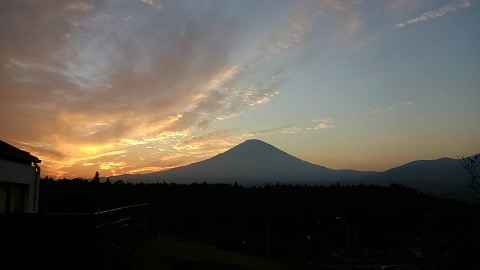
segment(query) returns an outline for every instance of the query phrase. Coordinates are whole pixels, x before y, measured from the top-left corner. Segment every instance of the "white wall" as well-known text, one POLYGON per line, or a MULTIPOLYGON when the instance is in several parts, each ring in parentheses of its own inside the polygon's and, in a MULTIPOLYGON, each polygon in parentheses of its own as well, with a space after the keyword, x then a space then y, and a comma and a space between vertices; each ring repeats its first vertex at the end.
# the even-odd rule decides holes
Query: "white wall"
POLYGON ((26 186, 25 194, 26 200, 24 211, 28 213, 31 213, 35 211, 35 183, 36 177, 35 168, 32 166, 25 165, 0 159, 0 182, 8 182, 12 183, 25 184, 26 186))

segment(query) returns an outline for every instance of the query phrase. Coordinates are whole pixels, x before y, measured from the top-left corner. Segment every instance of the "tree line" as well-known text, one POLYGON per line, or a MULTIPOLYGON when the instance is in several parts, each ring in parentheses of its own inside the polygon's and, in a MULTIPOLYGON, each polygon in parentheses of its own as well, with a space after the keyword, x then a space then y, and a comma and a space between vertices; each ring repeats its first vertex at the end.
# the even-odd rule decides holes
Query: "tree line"
POLYGON ((196 183, 188 185, 171 183, 135 184, 118 181, 113 183, 106 181, 102 183, 86 179, 58 180, 47 178, 40 181, 40 212, 90 212, 143 203, 151 203, 150 229, 155 232, 189 239, 226 249, 261 256, 267 256, 267 247, 272 258, 293 259, 318 259, 339 260, 346 255, 345 227, 337 220, 337 216, 347 223, 351 256, 358 258, 404 258, 428 260, 446 265, 460 259, 467 262, 478 263, 477 255, 480 250, 480 237, 475 233, 480 223, 480 206, 454 200, 437 198, 398 184, 392 184, 388 186, 360 185, 344 186, 339 184, 322 186, 268 184, 263 186, 246 187, 236 184, 218 184, 196 183))

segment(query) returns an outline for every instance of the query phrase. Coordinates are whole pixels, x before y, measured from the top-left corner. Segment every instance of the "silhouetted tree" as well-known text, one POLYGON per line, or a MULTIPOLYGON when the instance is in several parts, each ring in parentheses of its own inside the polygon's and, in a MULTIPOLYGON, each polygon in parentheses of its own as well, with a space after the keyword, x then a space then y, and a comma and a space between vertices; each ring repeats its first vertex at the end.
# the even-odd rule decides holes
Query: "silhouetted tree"
POLYGON ((477 196, 477 199, 480 203, 480 176, 478 170, 480 163, 480 154, 478 154, 472 157, 460 157, 459 160, 461 164, 465 169, 469 175, 471 188, 475 191, 477 196))
POLYGON ((112 184, 110 179, 109 178, 108 176, 106 180, 105 183, 106 184, 112 184))
POLYGON ((122 180, 118 180, 114 182, 114 185, 120 185, 124 184, 124 181, 122 180))
POLYGON ((99 173, 98 170, 95 174, 94 179, 93 177, 92 183, 100 183, 99 173))

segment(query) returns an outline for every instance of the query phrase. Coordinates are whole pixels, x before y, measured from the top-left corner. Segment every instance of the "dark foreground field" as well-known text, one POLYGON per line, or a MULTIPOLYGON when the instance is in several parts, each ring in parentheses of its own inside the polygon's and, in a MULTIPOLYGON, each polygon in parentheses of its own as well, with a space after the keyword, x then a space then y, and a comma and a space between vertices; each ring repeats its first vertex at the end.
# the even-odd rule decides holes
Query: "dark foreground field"
MULTIPOLYGON (((114 233, 104 232, 102 237, 97 236, 90 242, 95 248, 89 249, 91 262, 104 268, 115 265, 115 269, 338 269, 354 266, 358 269, 378 269, 383 265, 398 265, 398 269, 480 269, 480 237, 478 230, 480 223, 480 207, 464 202, 427 196, 412 189, 397 185, 388 187, 368 186, 346 186, 335 185, 326 187, 270 185, 262 187, 242 187, 234 185, 193 184, 189 185, 163 184, 97 184, 81 180, 67 180, 61 181, 43 180, 41 184, 40 211, 45 217, 54 213, 92 213, 129 205, 150 204, 126 211, 124 217, 118 216, 120 229, 114 233), (105 237, 124 238, 122 243, 113 239, 105 241, 105 237)), ((88 230, 88 226, 84 227, 72 225, 71 230, 88 230)), ((82 258, 74 256, 69 262, 75 264, 82 258)), ((69 228, 62 228, 64 234, 69 228)))

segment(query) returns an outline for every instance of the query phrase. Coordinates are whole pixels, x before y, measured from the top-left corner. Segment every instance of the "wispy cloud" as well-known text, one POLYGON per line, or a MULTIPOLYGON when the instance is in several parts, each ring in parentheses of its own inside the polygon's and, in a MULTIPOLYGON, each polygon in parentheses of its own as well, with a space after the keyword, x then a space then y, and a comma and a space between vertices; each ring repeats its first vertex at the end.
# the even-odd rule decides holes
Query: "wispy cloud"
POLYGON ((403 28, 404 27, 421 22, 423 22, 440 17, 452 12, 457 11, 458 7, 463 8, 469 7, 472 3, 468 0, 463 0, 458 6, 456 5, 446 5, 440 8, 440 9, 428 11, 423 13, 419 16, 398 24, 393 27, 393 29, 403 28))
POLYGON ((172 155, 175 156, 179 154, 177 153, 181 153, 185 156, 188 156, 190 161, 193 162, 201 160, 218 154, 224 152, 247 138, 247 137, 242 134, 239 135, 235 130, 220 130, 201 135, 193 136, 189 139, 183 140, 174 145, 173 148, 177 152, 172 155))
POLYGON ((325 122, 323 122, 318 124, 313 128, 316 129, 322 129, 331 128, 334 126, 325 122))
MULTIPOLYGON (((0 121, 2 138, 31 143, 22 145, 45 160, 43 171, 57 176, 77 170, 87 171, 81 164, 95 164, 88 167, 103 165, 106 174, 111 167, 118 173, 120 166, 107 166, 108 162, 124 165, 125 169, 142 170, 135 153, 147 149, 151 158, 163 158, 157 149, 167 149, 208 129, 213 122, 236 116, 254 107, 270 102, 279 92, 278 80, 267 78, 276 72, 247 54, 245 36, 251 41, 263 39, 263 32, 250 31, 252 25, 263 19, 262 13, 275 18, 278 10, 264 10, 252 7, 255 3, 241 3, 231 4, 198 2, 187 5, 176 2, 168 2, 160 8, 158 1, 98 1, 60 1, 63 5, 54 1, 43 3, 36 1, 26 3, 4 2, 0 3, 0 45, 0 88, 5 90, 0 91, 0 121), (256 19, 244 21, 245 10, 256 19), (113 157, 110 153, 123 153, 113 157), (230 14, 226 18, 223 11, 230 14), (128 157, 121 157, 128 152, 128 157)), ((284 51, 295 46, 305 35, 308 27, 301 23, 292 25, 288 19, 288 31, 279 29, 275 39, 265 41, 267 46, 283 46, 284 51)), ((217 145, 221 145, 221 139, 217 138, 217 145)), ((289 5, 282 5, 286 11, 289 5)), ((149 167, 163 167, 158 164, 149 167)))
POLYGON ((383 113, 394 110, 396 108, 394 107, 388 107, 384 108, 371 111, 370 113, 373 114, 378 114, 383 113))
POLYGON ((155 3, 153 0, 141 0, 141 2, 142 2, 149 5, 153 6, 155 3))
POLYGON ((461 2, 460 7, 462 7, 462 8, 471 6, 471 1, 469 0, 462 0, 462 4, 461 2))
POLYGON ((162 9, 163 7, 162 5, 157 3, 156 1, 152 0, 141 0, 142 3, 143 1, 143 3, 148 5, 152 7, 154 7, 158 9, 162 9))
POLYGON ((94 6, 88 3, 83 2, 79 1, 77 1, 75 2, 69 3, 67 6, 68 9, 75 10, 79 10, 83 11, 93 9, 94 7, 94 6))
POLYGON ((370 110, 370 114, 375 115, 375 114, 379 114, 389 112, 397 109, 401 109, 401 107, 411 106, 415 104, 415 102, 411 101, 407 101, 398 104, 394 106, 390 106, 378 109, 371 111, 370 110))
POLYGON ((307 129, 312 130, 316 130, 332 128, 334 127, 332 123, 334 121, 330 119, 322 119, 320 120, 311 120, 316 124, 312 127, 308 127, 307 129))
MULTIPOLYGON (((8 141, 23 142, 18 145, 44 159, 41 171, 54 176, 91 175, 99 168, 103 176, 110 173, 144 172, 181 165, 218 153, 246 138, 299 133, 307 129, 316 130, 333 128, 333 120, 307 121, 275 129, 250 132, 248 128, 237 130, 230 126, 245 120, 236 118, 261 106, 269 108, 283 102, 279 97, 284 94, 285 86, 289 87, 292 63, 316 55, 318 47, 324 47, 324 42, 350 46, 357 37, 364 36, 364 45, 378 36, 363 30, 372 24, 369 15, 377 6, 361 0, 279 1, 192 1, 187 4, 181 1, 131 0, 58 0, 54 1, 0 1, 0 127, 0 137, 8 141)), ((450 8, 443 8, 407 21, 403 25, 413 24, 452 12, 450 8)), ((458 8, 471 6, 469 0, 448 7, 458 8)), ((417 0, 400 1, 400 7, 408 6, 417 0)))
POLYGON ((288 128, 287 128, 281 131, 282 134, 296 134, 300 133, 303 129, 304 128, 298 127, 290 127, 288 128))
POLYGON ((259 136, 267 136, 277 134, 296 134, 300 133, 303 129, 304 128, 292 125, 286 125, 280 127, 269 129, 262 130, 249 132, 242 134, 243 137, 250 137, 248 138, 259 136))

